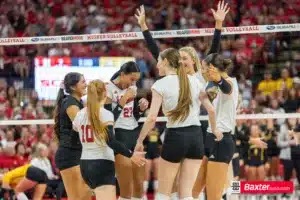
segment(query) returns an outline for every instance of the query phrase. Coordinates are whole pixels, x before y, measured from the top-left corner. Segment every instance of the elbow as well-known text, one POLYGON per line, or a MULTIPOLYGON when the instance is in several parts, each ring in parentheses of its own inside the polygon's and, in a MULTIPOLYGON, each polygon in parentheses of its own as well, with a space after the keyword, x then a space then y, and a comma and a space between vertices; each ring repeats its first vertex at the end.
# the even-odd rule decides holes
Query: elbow
POLYGON ((212 116, 216 115, 215 109, 211 106, 208 108, 207 109, 208 115, 212 116))
POLYGON ((147 118, 146 122, 150 124, 152 124, 156 123, 157 117, 158 116, 151 115, 150 114, 147 118))

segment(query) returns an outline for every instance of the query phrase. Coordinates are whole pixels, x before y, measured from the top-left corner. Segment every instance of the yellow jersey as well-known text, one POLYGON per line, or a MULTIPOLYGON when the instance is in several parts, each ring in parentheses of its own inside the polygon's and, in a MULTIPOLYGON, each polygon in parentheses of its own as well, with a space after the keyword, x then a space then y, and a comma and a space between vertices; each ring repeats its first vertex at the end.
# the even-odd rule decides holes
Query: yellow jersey
POLYGON ((17 168, 10 171, 5 174, 4 173, 3 179, 3 183, 5 183, 9 184, 11 188, 14 188, 19 182, 26 174, 28 169, 31 165, 32 164, 27 164, 17 168))
POLYGON ((275 90, 276 92, 277 86, 277 82, 273 80, 269 80, 269 81, 264 80, 260 82, 258 86, 258 90, 263 92, 264 95, 271 95, 275 90))
POLYGON ((277 90, 282 90, 282 88, 284 88, 291 89, 293 86, 293 80, 292 78, 288 78, 284 80, 284 79, 281 78, 277 80, 277 90))

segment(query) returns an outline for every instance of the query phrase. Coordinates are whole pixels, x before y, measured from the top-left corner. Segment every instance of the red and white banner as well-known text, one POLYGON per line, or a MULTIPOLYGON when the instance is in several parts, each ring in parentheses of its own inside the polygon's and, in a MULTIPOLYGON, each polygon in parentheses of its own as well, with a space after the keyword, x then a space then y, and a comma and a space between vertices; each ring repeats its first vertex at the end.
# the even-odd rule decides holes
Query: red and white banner
POLYGON ((293 193, 294 191, 294 186, 293 182, 289 181, 233 181, 232 184, 231 189, 232 193, 249 194, 274 194, 293 193))
MULTIPOLYGON (((144 39, 142 32, 124 32, 122 33, 106 33, 98 34, 76 35, 53 36, 31 37, 9 38, 0 38, 0 46, 6 45, 20 45, 43 44, 68 43, 91 42, 107 41, 124 40, 139 40, 144 39)), ((281 32, 291 32, 300 31, 300 23, 293 24, 288 24, 266 25, 255 25, 249 26, 231 27, 227 27, 223 28, 222 33, 223 35, 246 34, 268 33, 281 32)), ((176 30, 154 31, 151 32, 153 38, 157 38, 194 37, 209 36, 213 35, 214 28, 202 28, 200 29, 190 29, 176 30)))

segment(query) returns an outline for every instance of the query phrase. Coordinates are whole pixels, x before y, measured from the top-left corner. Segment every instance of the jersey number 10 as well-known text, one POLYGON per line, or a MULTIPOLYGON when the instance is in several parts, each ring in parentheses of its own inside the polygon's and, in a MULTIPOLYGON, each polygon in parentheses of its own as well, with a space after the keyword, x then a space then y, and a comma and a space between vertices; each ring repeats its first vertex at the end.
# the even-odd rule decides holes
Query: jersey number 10
POLYGON ((94 142, 94 134, 90 126, 91 125, 82 125, 81 127, 82 135, 82 139, 81 137, 82 143, 90 143, 94 142))

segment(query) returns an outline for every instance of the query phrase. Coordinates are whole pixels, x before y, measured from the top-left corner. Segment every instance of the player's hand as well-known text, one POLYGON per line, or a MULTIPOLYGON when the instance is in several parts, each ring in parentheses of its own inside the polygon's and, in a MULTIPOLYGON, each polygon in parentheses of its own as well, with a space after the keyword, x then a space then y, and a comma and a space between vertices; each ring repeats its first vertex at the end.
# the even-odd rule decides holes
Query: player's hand
POLYGON ((221 81, 221 75, 217 68, 213 67, 214 66, 209 66, 208 73, 208 78, 209 80, 214 82, 217 83, 221 81))
POLYGON ((131 161, 135 164, 140 167, 144 166, 147 160, 145 158, 145 153, 147 152, 143 152, 137 151, 139 152, 134 152, 131 158, 131 161))
POLYGON ((223 133, 221 132, 217 129, 214 131, 214 134, 216 137, 215 141, 221 141, 223 137, 223 133))
POLYGON ((127 90, 124 96, 125 96, 127 100, 130 99, 134 99, 136 96, 136 91, 134 89, 131 88, 127 89, 127 90))
POLYGON ((267 163, 264 165, 265 169, 265 170, 269 170, 270 169, 270 165, 271 164, 267 163))
POLYGON ((137 10, 137 14, 135 14, 135 18, 137 19, 138 23, 142 29, 142 30, 146 30, 147 28, 146 21, 145 10, 143 5, 138 9, 137 10))
POLYGON ((139 106, 141 111, 143 112, 148 108, 149 104, 148 100, 144 98, 143 98, 139 100, 139 106))
POLYGON ((217 11, 216 11, 213 9, 211 9, 212 12, 215 20, 218 21, 219 21, 223 22, 225 18, 227 13, 229 12, 230 8, 228 8, 228 4, 227 2, 224 6, 224 0, 223 1, 219 1, 217 8, 217 11))
POLYGON ((292 140, 291 140, 288 142, 290 146, 296 146, 297 144, 297 142, 295 138, 292 140))

